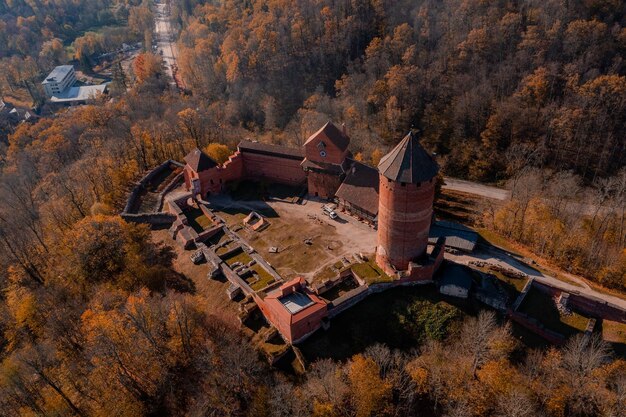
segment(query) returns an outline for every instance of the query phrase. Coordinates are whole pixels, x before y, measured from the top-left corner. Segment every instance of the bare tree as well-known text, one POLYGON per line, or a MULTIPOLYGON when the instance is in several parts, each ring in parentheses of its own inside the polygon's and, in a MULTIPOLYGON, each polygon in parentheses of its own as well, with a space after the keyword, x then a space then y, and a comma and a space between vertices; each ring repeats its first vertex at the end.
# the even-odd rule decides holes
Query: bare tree
POLYGON ((537 415, 537 410, 530 397, 522 392, 514 391, 509 394, 497 398, 497 410, 496 417, 529 417, 537 415))
POLYGON ((461 347, 465 355, 469 356, 471 363, 471 371, 474 377, 477 378, 477 371, 487 360, 494 359, 505 356, 509 353, 506 349, 510 344, 510 328, 508 326, 498 326, 495 314, 490 311, 481 311, 477 318, 469 319, 464 325, 461 334, 461 347))

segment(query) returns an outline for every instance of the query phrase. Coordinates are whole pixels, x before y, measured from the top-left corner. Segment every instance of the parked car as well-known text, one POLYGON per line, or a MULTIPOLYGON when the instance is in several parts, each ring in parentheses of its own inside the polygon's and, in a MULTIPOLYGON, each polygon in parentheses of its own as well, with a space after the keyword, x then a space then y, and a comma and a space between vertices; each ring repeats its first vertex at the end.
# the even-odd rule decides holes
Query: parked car
POLYGON ((327 215, 332 219, 337 219, 338 217, 338 216, 334 210, 334 206, 330 205, 326 205, 322 207, 323 212, 327 215))

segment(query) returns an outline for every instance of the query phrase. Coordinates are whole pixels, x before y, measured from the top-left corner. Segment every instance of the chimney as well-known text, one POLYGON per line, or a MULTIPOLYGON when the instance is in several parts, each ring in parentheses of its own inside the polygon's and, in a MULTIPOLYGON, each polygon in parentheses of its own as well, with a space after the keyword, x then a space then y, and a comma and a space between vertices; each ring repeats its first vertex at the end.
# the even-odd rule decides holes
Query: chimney
POLYGON ((342 123, 342 133, 346 136, 347 136, 346 127, 345 123, 342 123))

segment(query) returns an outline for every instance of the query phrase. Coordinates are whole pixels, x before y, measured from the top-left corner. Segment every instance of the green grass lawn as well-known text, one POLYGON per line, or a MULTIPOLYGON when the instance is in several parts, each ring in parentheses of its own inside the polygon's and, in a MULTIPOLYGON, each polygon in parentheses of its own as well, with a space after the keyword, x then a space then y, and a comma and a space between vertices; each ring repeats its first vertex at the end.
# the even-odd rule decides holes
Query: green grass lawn
POLYGON ((390 282, 394 279, 387 274, 374 262, 373 257, 369 261, 357 264, 352 265, 351 268, 357 275, 362 278, 369 284, 377 283, 382 282, 390 282))
POLYGON ((604 340, 614 343, 625 344, 626 346, 626 324, 618 322, 607 320, 602 320, 602 335, 604 340))
POLYGON ((226 264, 230 266, 231 266, 237 262, 239 262, 243 264, 248 264, 252 259, 247 253, 242 250, 223 259, 226 264))
POLYGON ((489 229, 485 228, 479 228, 475 230, 479 233, 479 234, 482 239, 488 243, 492 245, 503 249, 513 254, 517 254, 515 249, 508 239, 489 229))
POLYGON ((189 226, 193 228, 197 233, 200 233, 208 228, 212 224, 211 220, 199 209, 193 208, 185 211, 184 213, 187 218, 189 226))
POLYGON ((333 266, 337 269, 343 269, 344 265, 342 261, 337 261, 333 266))
POLYGON ((570 336, 585 330, 589 319, 575 312, 569 315, 561 315, 557 308, 553 299, 547 294, 532 287, 518 310, 538 320, 547 328, 566 336, 570 336))
POLYGON ((250 285, 253 290, 257 291, 261 290, 266 287, 270 284, 274 282, 274 277, 260 265, 258 263, 252 266, 251 270, 255 272, 256 276, 258 276, 259 280, 253 284, 250 285))
POLYGON ((528 281, 528 278, 514 278, 508 277, 500 272, 492 270, 486 267, 481 267, 479 268, 474 266, 474 268, 482 272, 494 275, 503 285, 508 294, 511 299, 515 299, 519 294, 522 290, 528 281))
POLYGON ((336 270, 332 266, 328 265, 315 274, 314 279, 314 281, 319 282, 329 279, 335 278, 338 274, 336 270))

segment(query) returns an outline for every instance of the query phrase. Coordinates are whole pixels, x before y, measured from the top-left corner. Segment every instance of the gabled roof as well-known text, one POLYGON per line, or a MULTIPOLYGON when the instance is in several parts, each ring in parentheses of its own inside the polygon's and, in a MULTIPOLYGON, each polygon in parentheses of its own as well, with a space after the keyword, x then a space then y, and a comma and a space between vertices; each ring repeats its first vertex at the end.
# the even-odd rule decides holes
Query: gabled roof
POLYGON ((242 152, 247 152, 263 154, 280 157, 285 157, 297 159, 304 159, 304 152, 302 148, 296 148, 279 145, 265 143, 247 140, 243 140, 238 144, 238 149, 242 152))
POLYGON ((196 172, 204 171, 219 166, 216 162, 198 148, 194 148, 188 155, 184 157, 185 162, 196 172))
POLYGON ((342 151, 345 151, 348 147, 350 141, 349 137, 345 134, 331 122, 329 121, 320 129, 309 137, 305 143, 305 145, 319 137, 322 136, 322 140, 326 139, 332 143, 338 148, 342 151))
POLYGON ((437 164, 426 150, 422 147, 416 134, 409 132, 397 146, 389 153, 382 158, 378 166, 379 172, 392 181, 407 183, 418 183, 428 181, 437 175, 439 168, 437 164))
POLYGON ((344 171, 342 165, 322 162, 314 161, 305 158, 301 164, 302 167, 305 168, 317 171, 322 171, 329 174, 338 175, 342 174, 344 171))
POLYGON ((353 161, 347 171, 347 175, 336 193, 336 197, 346 201, 368 212, 374 216, 378 215, 379 191, 379 176, 378 171, 374 168, 366 165, 357 161, 353 161))

